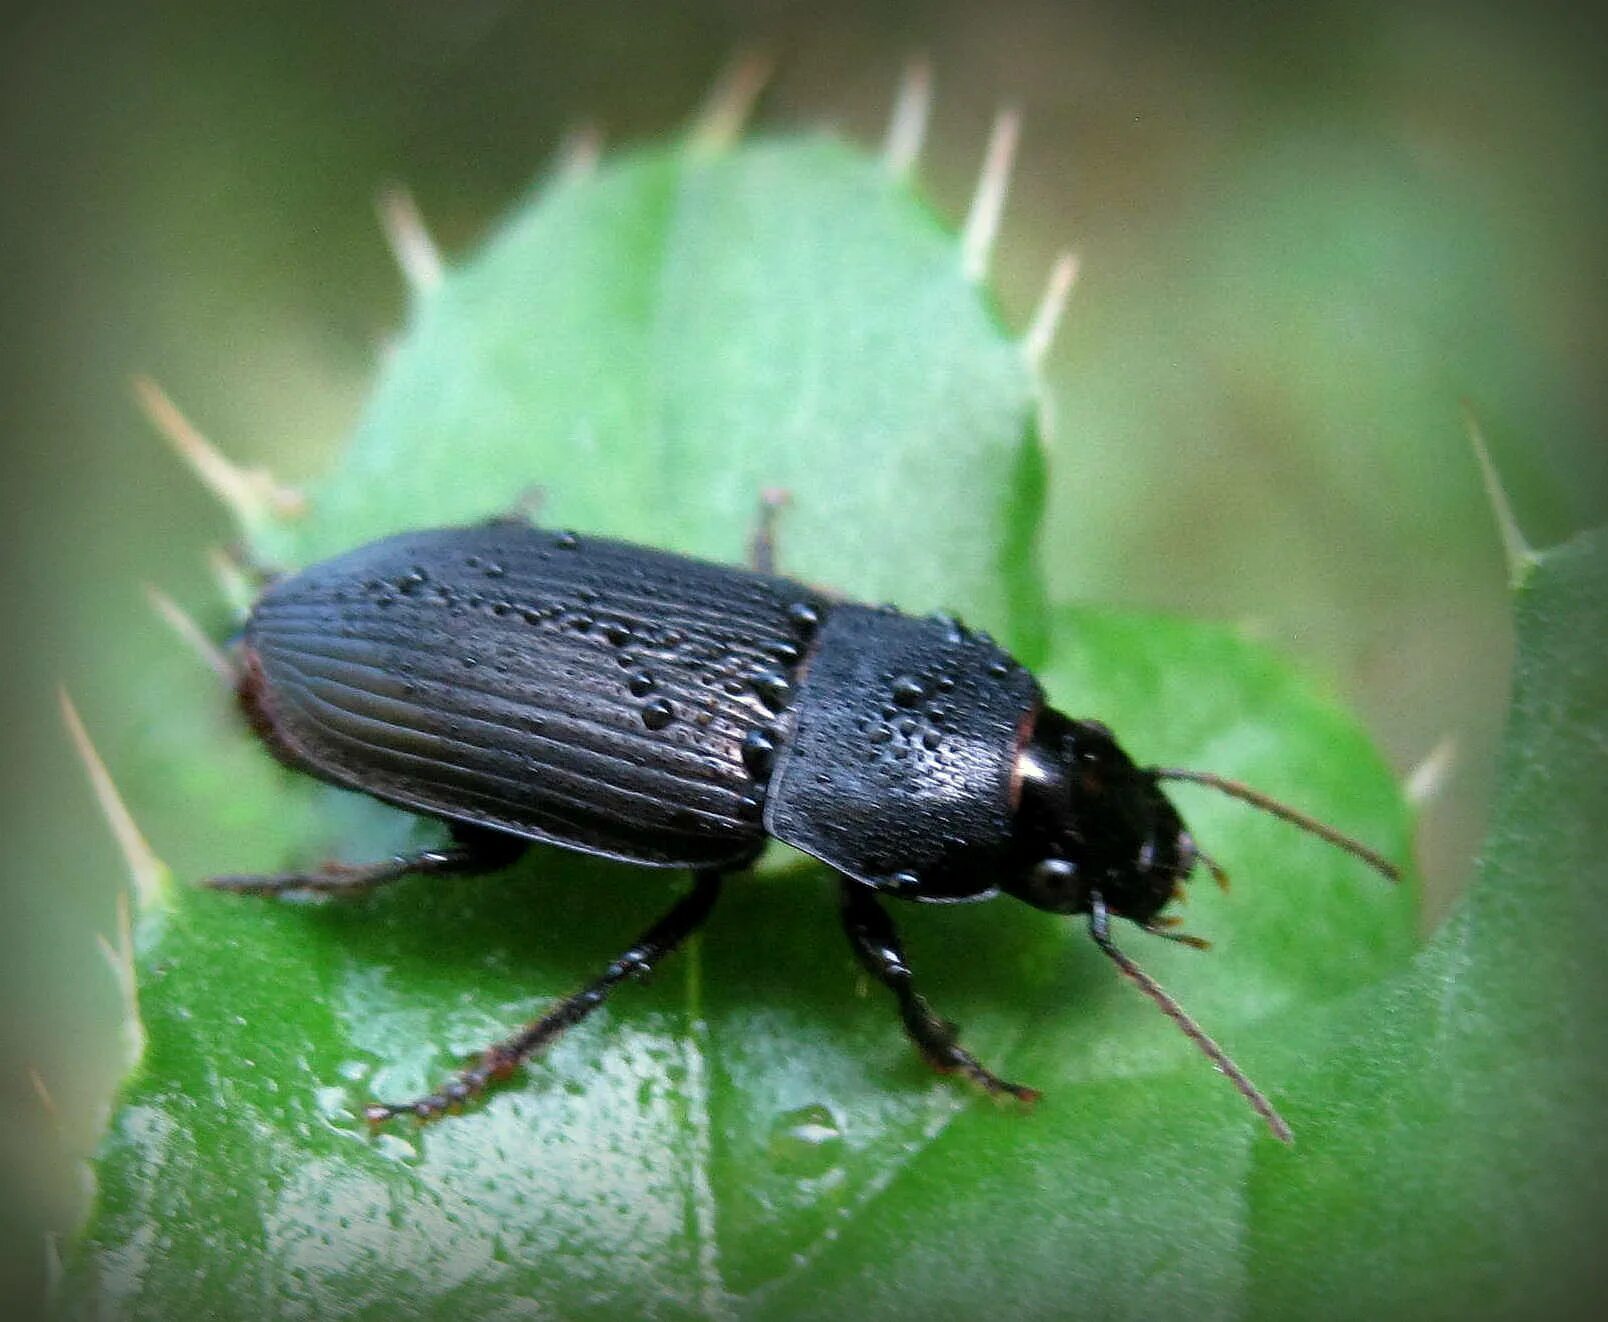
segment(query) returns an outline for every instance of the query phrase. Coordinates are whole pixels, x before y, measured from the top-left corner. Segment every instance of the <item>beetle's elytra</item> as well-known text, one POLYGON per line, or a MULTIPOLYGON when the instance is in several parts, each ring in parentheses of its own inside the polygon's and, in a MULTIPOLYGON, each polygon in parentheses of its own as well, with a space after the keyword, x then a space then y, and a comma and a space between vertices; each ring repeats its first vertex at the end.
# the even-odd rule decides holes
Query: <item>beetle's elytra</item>
POLYGON ((1137 767, 1098 721, 1072 719, 1047 706, 1039 683, 992 640, 944 616, 920 618, 843 601, 770 572, 764 537, 750 571, 508 520, 392 536, 272 583, 253 609, 238 646, 240 700, 253 726, 280 759, 311 774, 448 823, 451 845, 366 866, 211 880, 219 888, 264 895, 294 890, 358 893, 411 873, 477 872, 505 866, 533 840, 640 865, 693 870, 695 887, 594 982, 482 1056, 436 1093, 407 1103, 370 1105, 368 1119, 441 1115, 501 1078, 686 939, 708 917, 725 875, 751 864, 772 837, 814 856, 840 874, 843 925, 859 962, 893 993, 909 1037, 936 1068, 963 1073, 989 1091, 1031 1100, 1033 1090, 999 1078, 969 1054, 917 991, 882 897, 922 902, 977 901, 1005 893, 1054 913, 1087 915, 1093 940, 1203 1048, 1282 1138, 1289 1132, 1268 1101, 1163 991, 1111 942, 1111 917, 1176 940, 1162 912, 1198 866, 1222 873, 1197 847, 1160 785, 1169 778, 1203 781, 1313 831, 1393 876, 1391 865, 1359 844, 1242 786, 1206 773, 1137 767))

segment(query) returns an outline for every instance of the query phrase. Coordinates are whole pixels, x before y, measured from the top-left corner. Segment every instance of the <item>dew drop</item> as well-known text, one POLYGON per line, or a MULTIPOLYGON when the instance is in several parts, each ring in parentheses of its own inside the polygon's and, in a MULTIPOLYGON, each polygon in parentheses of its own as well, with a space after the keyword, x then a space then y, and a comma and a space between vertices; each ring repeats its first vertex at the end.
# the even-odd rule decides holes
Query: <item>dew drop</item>
POLYGON ((579 545, 579 540, 575 533, 567 530, 558 534, 553 541, 556 548, 564 550, 575 550, 579 545))
POLYGON ((888 887, 895 893, 901 895, 913 895, 919 893, 921 888, 921 880, 918 874, 909 870, 901 870, 891 875, 887 880, 888 887))
POLYGON ((828 1174, 838 1166, 845 1154, 841 1124, 826 1105, 815 1103, 779 1115, 772 1127, 768 1148, 771 1160, 778 1172, 803 1180, 817 1179, 828 1174))
POLYGON ((997 659, 989 663, 987 669, 989 674, 993 676, 1000 677, 1006 676, 1010 673, 1011 669, 1010 665, 1002 659, 997 659))
POLYGON ((927 695, 926 686, 913 675, 899 675, 892 683, 892 698, 897 705, 908 708, 918 705, 927 695))
POLYGON ((778 672, 766 671, 755 676, 753 682, 754 689, 763 704, 773 712, 780 712, 787 704, 791 697, 792 689, 786 677, 778 672))
POLYGON ((753 727, 746 732, 741 745, 741 758, 748 771, 757 778, 768 777, 774 766, 777 747, 774 731, 764 727, 753 727))
POLYGON ((875 745, 888 743, 893 738, 893 731, 888 725, 879 723, 872 727, 868 736, 870 742, 875 745))
POLYGON ((622 622, 612 621, 604 626, 603 631, 605 637, 609 643, 615 646, 624 646, 632 638, 632 632, 629 626, 622 622))
POLYGON ((663 729, 675 719, 675 709, 667 699, 657 698, 645 704, 641 712, 642 721, 647 728, 655 731, 663 729))
POLYGON ((500 563, 490 562, 484 566, 484 575, 488 578, 499 578, 505 575, 505 569, 500 563))
POLYGON ((416 1145, 391 1132, 384 1132, 375 1137, 374 1146, 381 1156, 393 1161, 408 1165, 416 1164, 420 1159, 420 1152, 416 1145))
POLYGON ((819 613, 808 601, 799 601, 791 604, 787 609, 787 617, 796 629, 807 636, 813 632, 819 624, 819 613))
POLYGON ((633 696, 642 697, 652 691, 655 686, 655 681, 653 675, 645 669, 636 669, 628 677, 628 689, 633 696))

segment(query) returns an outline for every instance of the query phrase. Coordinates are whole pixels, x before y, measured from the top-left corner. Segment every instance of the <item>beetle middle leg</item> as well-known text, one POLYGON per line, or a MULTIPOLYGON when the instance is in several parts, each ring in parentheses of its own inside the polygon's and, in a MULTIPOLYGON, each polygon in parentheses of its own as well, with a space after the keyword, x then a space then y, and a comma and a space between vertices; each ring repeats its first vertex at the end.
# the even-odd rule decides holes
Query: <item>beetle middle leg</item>
POLYGON ((748 547, 749 566, 758 573, 773 574, 777 572, 776 541, 776 524, 780 510, 790 503, 791 495, 785 488, 767 487, 760 491, 758 512, 748 547))
POLYGON ((871 888, 845 877, 841 881, 841 914, 845 932, 861 965, 894 994, 907 1033, 925 1059, 941 1073, 962 1073, 991 1094, 1007 1094, 1025 1102, 1037 1101, 1039 1094, 1035 1089, 1000 1079, 957 1043, 955 1026, 939 1017, 917 990, 896 929, 871 888))
POLYGON ((646 974, 663 958, 674 951, 703 925, 720 893, 723 874, 713 870, 697 871, 693 888, 627 950, 608 965, 600 976, 512 1035, 484 1050, 474 1065, 460 1072, 434 1093, 401 1103, 372 1103, 364 1109, 364 1118, 373 1125, 401 1115, 411 1114, 422 1120, 434 1119, 485 1091, 492 1083, 508 1078, 523 1062, 542 1051, 599 1007, 620 983, 646 974))
POLYGON ((295 891, 347 896, 361 895, 410 875, 476 875, 497 871, 512 864, 528 847, 527 840, 477 828, 453 827, 453 844, 357 865, 329 863, 315 869, 271 874, 222 875, 206 879, 205 886, 238 894, 273 896, 295 891))

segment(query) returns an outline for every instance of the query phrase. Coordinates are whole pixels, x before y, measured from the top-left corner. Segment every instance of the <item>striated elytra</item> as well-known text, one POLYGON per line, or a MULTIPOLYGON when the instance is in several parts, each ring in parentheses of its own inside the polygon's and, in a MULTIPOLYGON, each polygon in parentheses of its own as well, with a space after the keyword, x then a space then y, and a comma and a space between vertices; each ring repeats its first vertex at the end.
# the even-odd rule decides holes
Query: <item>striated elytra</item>
POLYGON ((772 837, 813 856, 840 874, 842 924, 859 962, 894 995, 906 1031, 928 1062, 996 1092, 1031 1101, 1037 1093, 985 1069, 920 995, 881 897, 954 904, 1006 894, 1053 913, 1086 915, 1096 945, 1173 1018, 1285 1140, 1290 1131, 1268 1101, 1169 996, 1111 941, 1112 917, 1188 944, 1163 912, 1199 865, 1221 881, 1223 871, 1197 847, 1160 783, 1181 778, 1210 785, 1319 835, 1394 878, 1389 862, 1331 828, 1213 773, 1136 766, 1099 721, 1072 719, 1048 706, 1038 681, 992 640, 945 615, 920 618, 840 600, 770 572, 769 536, 756 537, 754 567, 735 569, 614 541, 500 521, 392 536, 271 583, 253 609, 237 647, 239 700, 254 729, 289 766, 447 823, 451 844, 362 866, 210 880, 216 888, 263 895, 302 890, 357 894, 409 874, 473 873, 505 867, 533 841, 650 867, 691 869, 694 887, 593 982, 498 1044, 430 1096, 365 1109, 375 1124, 403 1113, 427 1119, 459 1107, 587 1015, 621 982, 643 973, 703 924, 726 875, 752 864, 772 837))

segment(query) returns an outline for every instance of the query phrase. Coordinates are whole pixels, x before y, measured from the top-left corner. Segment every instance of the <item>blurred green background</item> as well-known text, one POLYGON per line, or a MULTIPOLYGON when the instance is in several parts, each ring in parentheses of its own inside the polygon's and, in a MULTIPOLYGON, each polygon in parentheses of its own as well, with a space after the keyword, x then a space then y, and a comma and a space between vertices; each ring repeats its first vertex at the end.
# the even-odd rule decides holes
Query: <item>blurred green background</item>
POLYGON ((1044 564, 1055 596, 1155 606, 1232 620, 1305 659, 1358 709, 1404 774, 1449 735, 1458 751, 1419 842, 1433 920, 1455 893, 1477 844, 1510 656, 1503 564, 1459 415, 1464 399, 1482 421, 1527 533, 1542 544, 1604 517, 1608 502, 1604 185, 1608 170, 1608 68, 1594 15, 1568 7, 1378 5, 743 3, 539 5, 502 0, 237 6, 168 3, 11 5, 0 45, 0 420, 4 421, 6 830, 0 1031, 0 1299, 38 1300, 45 1275, 44 1230, 70 1227, 83 1202, 72 1159, 88 1150, 116 1066, 116 993, 92 940, 111 927, 121 870, 56 722, 53 686, 68 682, 101 746, 114 752, 130 720, 106 698, 117 671, 175 643, 143 602, 141 583, 157 583, 222 628, 198 545, 229 535, 223 514, 163 450, 129 402, 129 375, 149 371, 226 451, 295 479, 314 472, 350 426, 405 295, 373 220, 377 190, 406 180, 448 254, 470 247, 577 122, 594 120, 614 143, 661 136, 687 118, 734 49, 759 43, 779 61, 760 127, 830 125, 875 146, 903 63, 919 52, 933 62, 938 99, 919 176, 942 212, 962 215, 996 106, 1021 105, 1027 124, 995 269, 1004 317, 1023 326, 1056 252, 1074 247, 1084 271, 1050 366, 1055 443, 1044 564), (48 1079, 55 1117, 36 1099, 28 1068, 48 1079))

